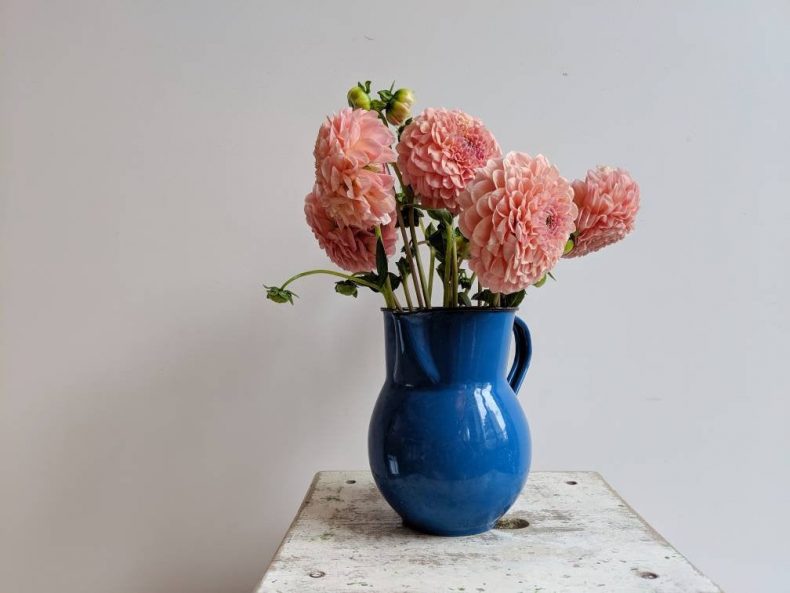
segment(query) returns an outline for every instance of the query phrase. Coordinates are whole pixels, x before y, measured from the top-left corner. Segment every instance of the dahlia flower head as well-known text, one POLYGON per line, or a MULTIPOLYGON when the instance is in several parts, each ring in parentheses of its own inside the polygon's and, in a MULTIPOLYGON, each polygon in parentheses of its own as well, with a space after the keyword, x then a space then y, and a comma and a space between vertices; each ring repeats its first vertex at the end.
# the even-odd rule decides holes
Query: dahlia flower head
POLYGON ((395 139, 393 133, 378 118, 374 111, 346 108, 326 120, 320 128, 314 150, 317 192, 313 191, 326 211, 341 226, 348 226, 360 229, 369 229, 378 225, 388 225, 393 219, 395 207, 394 180, 386 170, 385 165, 395 160, 396 155, 391 146, 395 139))
POLYGON ((543 155, 532 157, 526 153, 510 152, 504 156, 489 160, 483 168, 479 169, 470 184, 457 198, 460 208, 459 227, 470 243, 470 267, 477 275, 483 286, 494 292, 509 293, 517 292, 540 280, 560 259, 569 236, 574 230, 577 208, 573 201, 573 191, 570 184, 543 155))
MULTIPOLYGON (((336 265, 352 273, 372 271, 376 268, 376 249, 377 239, 374 227, 366 229, 350 226, 343 226, 331 215, 323 205, 320 186, 317 182, 311 193, 306 196, 304 208, 306 219, 319 245, 336 265)), ((388 256, 394 255, 397 240, 394 217, 387 224, 381 226, 382 238, 385 250, 388 256)))
POLYGON ((622 239, 633 230, 635 220, 640 204, 640 194, 638 185, 625 170, 604 166, 599 166, 588 171, 584 180, 577 180, 573 182, 574 201, 578 208, 578 216, 576 222, 576 232, 573 249, 563 257, 569 258, 583 256, 598 250, 622 239))
POLYGON ((460 210, 458 197, 475 176, 475 171, 486 164, 489 159, 501 155, 501 150, 494 137, 481 121, 459 110, 433 109, 429 108, 413 120, 403 131, 397 147, 399 166, 404 182, 412 186, 424 206, 437 209, 444 208, 457 215, 460 210))

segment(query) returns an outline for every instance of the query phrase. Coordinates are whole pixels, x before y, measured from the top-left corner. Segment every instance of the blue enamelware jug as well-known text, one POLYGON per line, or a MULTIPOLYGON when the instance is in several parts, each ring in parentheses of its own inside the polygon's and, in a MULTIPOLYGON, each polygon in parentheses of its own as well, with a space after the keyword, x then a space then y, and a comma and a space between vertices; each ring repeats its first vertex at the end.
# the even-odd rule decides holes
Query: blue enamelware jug
POLYGON ((515 315, 515 309, 466 308, 407 312, 384 311, 387 377, 374 408, 369 428, 368 445, 371 470, 380 492, 408 526, 423 532, 447 536, 469 535, 486 531, 511 507, 526 481, 532 456, 528 423, 516 396, 531 359, 531 341, 527 325, 515 315), (509 373, 507 367, 511 333, 515 334, 515 360, 509 373))

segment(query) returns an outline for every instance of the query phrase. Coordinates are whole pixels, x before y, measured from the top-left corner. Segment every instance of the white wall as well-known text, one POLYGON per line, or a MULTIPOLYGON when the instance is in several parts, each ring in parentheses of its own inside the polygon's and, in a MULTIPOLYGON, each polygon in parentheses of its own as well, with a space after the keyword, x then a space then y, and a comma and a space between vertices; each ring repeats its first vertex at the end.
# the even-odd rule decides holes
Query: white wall
POLYGON ((787 384, 790 197, 789 191, 790 3, 777 2, 398 2, 376 3, 4 1, 0 7, 0 148, 2 312, 0 442, 0 591, 246 593, 261 576, 315 470, 366 467, 366 423, 383 375, 379 301, 368 293, 354 301, 335 294, 329 280, 311 279, 299 284, 296 308, 266 302, 260 285, 327 262, 303 222, 302 199, 312 184, 312 143, 324 115, 343 106, 345 90, 359 78, 411 86, 424 106, 460 107, 484 119, 505 149, 545 153, 571 178, 600 162, 627 166, 642 185, 643 205, 636 234, 607 252, 560 264, 557 281, 529 295, 522 312, 533 330, 536 352, 522 400, 534 430, 534 469, 598 469, 654 526, 729 593, 786 593, 789 589, 787 384))

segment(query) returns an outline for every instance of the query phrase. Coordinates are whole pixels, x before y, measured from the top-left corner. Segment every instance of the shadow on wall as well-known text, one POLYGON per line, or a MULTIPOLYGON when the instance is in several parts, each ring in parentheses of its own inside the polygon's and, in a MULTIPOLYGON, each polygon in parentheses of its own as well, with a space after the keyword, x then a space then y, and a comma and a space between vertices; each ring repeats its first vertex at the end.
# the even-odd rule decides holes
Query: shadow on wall
POLYGON ((292 346, 309 343, 309 336, 295 335, 278 309, 256 300, 231 318, 201 319, 177 328, 164 328, 160 339, 141 344, 110 373, 79 377, 55 398, 59 409, 47 411, 47 425, 36 446, 39 457, 27 473, 32 493, 28 508, 18 516, 20 532, 28 533, 31 541, 22 543, 17 553, 43 557, 40 573, 18 576, 20 587, 38 591, 55 581, 64 590, 161 591, 222 592, 251 591, 300 502, 283 493, 304 490, 314 469, 286 471, 313 446, 307 425, 295 423, 288 427, 289 440, 283 443, 283 430, 271 430, 292 414, 294 404, 281 394, 301 386, 283 384, 284 378, 268 371, 296 352, 272 347, 271 341, 290 334, 292 346))

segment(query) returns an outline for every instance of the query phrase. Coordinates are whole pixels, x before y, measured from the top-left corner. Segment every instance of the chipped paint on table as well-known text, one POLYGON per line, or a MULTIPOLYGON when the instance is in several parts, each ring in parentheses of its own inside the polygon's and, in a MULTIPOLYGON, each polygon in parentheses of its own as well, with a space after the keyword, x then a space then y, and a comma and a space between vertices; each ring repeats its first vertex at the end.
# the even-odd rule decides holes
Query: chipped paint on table
POLYGON ((255 593, 437 593, 441 592, 496 593, 721 593, 720 589, 686 560, 632 510, 596 472, 532 472, 525 488, 498 528, 482 535, 452 538, 424 535, 406 528, 378 492, 368 471, 317 473, 297 516, 255 593))

